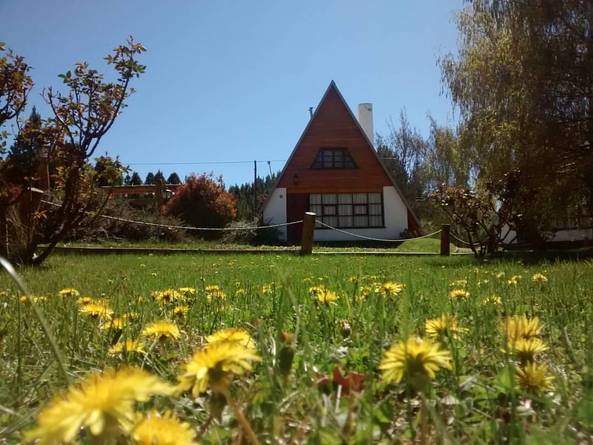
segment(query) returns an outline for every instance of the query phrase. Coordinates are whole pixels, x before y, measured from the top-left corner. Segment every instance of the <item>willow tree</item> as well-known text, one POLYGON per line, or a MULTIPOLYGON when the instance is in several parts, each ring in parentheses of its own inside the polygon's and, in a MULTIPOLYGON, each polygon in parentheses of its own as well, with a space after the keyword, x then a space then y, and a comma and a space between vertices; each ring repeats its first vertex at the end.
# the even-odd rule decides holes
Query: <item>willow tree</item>
POLYGON ((459 15, 460 47, 458 54, 445 57, 441 62, 443 77, 454 103, 458 105, 471 147, 471 157, 478 167, 481 182, 500 180, 511 171, 518 172, 518 201, 523 209, 521 216, 523 228, 535 229, 536 235, 553 224, 554 219, 567 213, 593 213, 593 153, 591 145, 593 138, 593 3, 580 0, 476 0, 468 3, 459 15))

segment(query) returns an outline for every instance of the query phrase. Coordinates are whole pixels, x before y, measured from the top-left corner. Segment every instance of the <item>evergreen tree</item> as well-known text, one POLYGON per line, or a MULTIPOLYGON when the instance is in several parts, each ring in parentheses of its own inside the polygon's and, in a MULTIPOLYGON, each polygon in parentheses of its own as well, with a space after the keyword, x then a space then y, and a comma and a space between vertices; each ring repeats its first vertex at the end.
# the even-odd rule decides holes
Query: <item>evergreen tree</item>
POLYGON ((141 178, 137 172, 133 172, 132 177, 131 175, 130 185, 142 185, 142 182, 141 178))
POLYGON ((130 185, 131 183, 131 178, 129 173, 127 173, 124 178, 124 185, 130 185))
POLYGON ((163 172, 159 169, 155 175, 154 178, 154 183, 156 183, 160 181, 165 182, 165 178, 163 172))
POLYGON ((155 177, 154 173, 150 172, 149 172, 146 177, 144 183, 145 184, 150 185, 155 184, 155 177))
POLYGON ((181 180, 177 173, 175 172, 174 172, 170 174, 166 182, 168 183, 166 184, 181 184, 181 180))

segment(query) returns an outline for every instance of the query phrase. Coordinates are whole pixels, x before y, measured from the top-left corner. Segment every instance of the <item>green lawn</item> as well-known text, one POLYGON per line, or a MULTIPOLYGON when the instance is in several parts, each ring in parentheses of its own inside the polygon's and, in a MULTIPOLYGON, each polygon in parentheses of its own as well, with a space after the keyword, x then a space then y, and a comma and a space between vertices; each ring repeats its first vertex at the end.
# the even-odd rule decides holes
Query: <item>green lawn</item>
MULTIPOLYGON (((254 362, 252 371, 235 377, 228 395, 262 443, 361 443, 436 442, 505 443, 522 441, 532 443, 585 443, 593 435, 593 262, 504 259, 479 261, 470 256, 300 256, 287 254, 187 255, 124 255, 94 256, 54 255, 42 268, 20 270, 33 296, 45 296, 37 302, 57 340, 71 382, 91 372, 126 364, 141 367, 174 384, 184 362, 203 344, 205 336, 225 327, 243 328, 254 338, 261 361, 254 362), (440 348, 450 352, 451 369, 438 369, 435 379, 420 387, 414 377, 420 369, 409 363, 409 372, 400 383, 386 382, 378 366, 391 343, 417 335, 425 337, 425 321, 443 314, 454 315, 465 332, 440 338, 440 348), (75 287, 81 295, 108 302, 115 318, 127 313, 137 314, 123 326, 122 338, 137 339, 148 322, 173 318, 183 333, 178 340, 146 341, 145 354, 110 355, 109 350, 119 335, 113 328, 101 329, 109 320, 85 315, 75 297, 59 297, 58 290, 75 287), (554 380, 548 389, 523 387, 515 370, 527 366, 509 351, 500 326, 505 317, 516 313, 539 318, 542 329, 539 337, 547 347, 534 358, 554 380), (163 305, 150 296, 155 290, 195 287, 197 295, 163 305), (362 388, 338 386, 331 376, 336 366, 342 373, 353 372, 363 380, 362 388), (318 284, 336 292, 337 301, 326 305, 317 302, 308 289, 318 284), (385 295, 378 287, 387 282, 403 283, 406 287, 396 296, 385 295), (448 293, 454 288, 469 291, 468 298, 451 298, 448 293), (226 297, 208 294, 206 286, 217 284, 226 297), (294 352, 289 374, 280 366, 294 352), (178 306, 189 306, 186 316, 173 315, 178 306), (546 275, 548 282, 532 282, 535 273, 546 275)), ((23 443, 22 432, 33 428, 38 411, 66 385, 50 347, 29 301, 19 302, 17 289, 7 274, 0 274, 0 355, 0 443, 23 443)), ((157 398, 137 406, 138 411, 170 411, 189 424, 202 443, 234 443, 248 438, 239 415, 228 405, 218 417, 214 402, 221 399, 209 391, 194 398, 191 393, 157 398)), ((125 443, 130 432, 93 437, 85 430, 78 436, 82 443, 125 443)))

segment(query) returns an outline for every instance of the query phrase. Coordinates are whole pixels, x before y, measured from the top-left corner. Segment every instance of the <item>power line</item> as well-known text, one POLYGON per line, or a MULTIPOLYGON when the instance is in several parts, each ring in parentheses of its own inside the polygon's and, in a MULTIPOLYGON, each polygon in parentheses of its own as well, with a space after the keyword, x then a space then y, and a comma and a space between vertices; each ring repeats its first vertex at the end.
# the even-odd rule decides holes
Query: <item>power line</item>
MULTIPOLYGON (((156 166, 163 165, 204 165, 227 164, 252 164, 255 160, 239 160, 235 161, 214 161, 192 162, 128 162, 127 165, 143 166, 147 166, 152 165, 156 166)), ((267 163, 274 162, 286 162, 286 160, 257 160, 254 162, 263 162, 267 163)))
MULTIPOLYGON (((142 166, 181 165, 206 165, 229 164, 252 164, 254 160, 233 160, 235 161, 213 161, 191 162, 128 162, 127 165, 142 166)), ((286 162, 288 159, 277 160, 256 160, 255 161, 260 163, 264 162, 269 164, 273 162, 286 162)), ((380 157, 380 159, 386 160, 399 159, 395 157, 380 157)))

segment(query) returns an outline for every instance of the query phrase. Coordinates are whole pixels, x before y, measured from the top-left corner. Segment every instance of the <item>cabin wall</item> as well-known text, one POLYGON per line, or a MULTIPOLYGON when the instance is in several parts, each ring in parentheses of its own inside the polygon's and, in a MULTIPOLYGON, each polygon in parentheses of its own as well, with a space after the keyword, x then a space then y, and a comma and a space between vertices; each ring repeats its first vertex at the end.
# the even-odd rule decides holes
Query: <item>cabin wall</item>
MULTIPOLYGON (((385 186, 383 189, 385 228, 375 228, 355 229, 349 228, 344 230, 360 235, 370 237, 388 239, 401 239, 400 233, 408 228, 407 215, 407 208, 396 190, 393 186, 385 186)), ((317 241, 365 241, 359 238, 329 229, 316 229, 314 233, 314 239, 317 241)))
MULTIPOLYGON (((287 223, 286 200, 287 197, 286 188, 276 188, 273 192, 266 205, 263 212, 264 224, 278 224, 287 223)), ((287 240, 287 228, 284 227, 279 228, 281 242, 287 240)))

